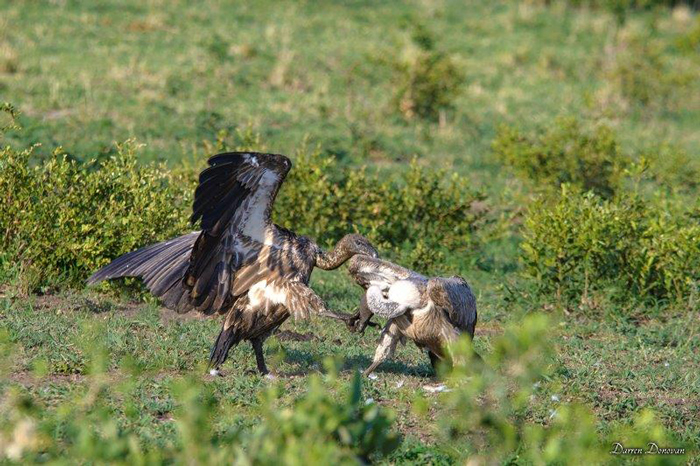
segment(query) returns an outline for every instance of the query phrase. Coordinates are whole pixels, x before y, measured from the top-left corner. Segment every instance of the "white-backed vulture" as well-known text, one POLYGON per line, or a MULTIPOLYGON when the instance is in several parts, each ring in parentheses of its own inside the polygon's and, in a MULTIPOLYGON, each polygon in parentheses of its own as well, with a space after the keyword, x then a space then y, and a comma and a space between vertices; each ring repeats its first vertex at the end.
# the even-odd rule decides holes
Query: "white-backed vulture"
POLYGON ((358 312, 354 317, 354 329, 363 332, 374 314, 388 319, 380 337, 380 341, 372 363, 365 371, 364 375, 369 375, 384 361, 392 356, 398 343, 406 338, 413 340, 418 347, 428 350, 431 363, 434 369, 438 361, 445 358, 444 348, 446 344, 455 340, 464 332, 473 338, 477 319, 476 299, 468 284, 463 278, 455 276, 448 278, 430 278, 390 262, 373 257, 354 256, 349 263, 349 272, 358 284, 366 290, 361 300, 358 312))

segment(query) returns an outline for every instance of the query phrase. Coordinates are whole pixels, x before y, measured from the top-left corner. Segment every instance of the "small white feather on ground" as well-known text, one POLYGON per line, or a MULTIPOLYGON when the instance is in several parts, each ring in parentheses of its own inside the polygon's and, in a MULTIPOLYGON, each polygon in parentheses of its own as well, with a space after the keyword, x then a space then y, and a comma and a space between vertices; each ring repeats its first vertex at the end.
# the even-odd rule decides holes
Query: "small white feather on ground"
POLYGON ((423 389, 428 392, 431 393, 449 392, 453 390, 447 388, 445 384, 440 384, 438 385, 427 385, 423 386, 423 389))

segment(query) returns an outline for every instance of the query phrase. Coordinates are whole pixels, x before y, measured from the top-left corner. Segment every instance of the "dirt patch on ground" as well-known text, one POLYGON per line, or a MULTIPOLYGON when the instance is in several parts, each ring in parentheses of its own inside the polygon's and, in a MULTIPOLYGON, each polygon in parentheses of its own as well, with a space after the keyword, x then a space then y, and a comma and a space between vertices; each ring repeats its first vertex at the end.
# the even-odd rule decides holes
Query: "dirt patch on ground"
POLYGON ((308 332, 303 334, 292 331, 286 330, 276 332, 275 336, 281 341, 298 341, 302 342, 315 341, 320 340, 318 337, 308 332))
POLYGON ((491 324, 479 325, 478 322, 475 331, 475 336, 485 336, 498 335, 503 334, 503 328, 499 325, 495 324, 491 324))
POLYGON ((209 316, 193 311, 186 313, 181 314, 162 306, 159 310, 161 322, 165 325, 175 322, 183 322, 195 320, 206 320, 214 318, 214 319, 218 316, 209 316))
MULTIPOLYGON (((113 370, 106 373, 95 375, 89 375, 77 373, 71 374, 51 374, 39 377, 30 371, 12 372, 7 379, 8 381, 28 387, 39 386, 49 384, 71 384, 69 385, 84 383, 96 379, 108 381, 110 383, 115 383, 127 379, 133 379, 133 375, 117 370, 113 370)), ((144 372, 136 377, 138 378, 151 379, 155 381, 164 380, 162 379, 186 376, 190 372, 171 370, 166 369, 155 372, 144 372)), ((207 373, 202 373, 201 376, 204 380, 208 380, 212 377, 207 373)))
POLYGON ((37 377, 33 372, 17 372, 9 375, 9 381, 25 386, 33 386, 39 384, 47 383, 62 384, 62 383, 73 384, 83 381, 85 377, 83 374, 53 374, 42 377, 37 377))
POLYGON ((45 310, 71 312, 86 311, 95 314, 99 314, 114 311, 118 311, 126 315, 134 315, 138 313, 141 307, 141 303, 132 301, 116 304, 108 300, 90 296, 53 294, 36 295, 34 298, 34 307, 38 310, 45 310))
MULTIPOLYGON (((75 294, 50 294, 33 295, 33 303, 36 310, 71 312, 89 312, 95 314, 109 313, 128 318, 134 317, 143 312, 147 304, 136 300, 115 302, 110 299, 100 295, 94 296, 86 296, 75 294)), ((158 310, 161 321, 164 325, 179 321, 204 320, 211 318, 195 311, 181 314, 161 306, 158 310)), ((0 288, 0 297, 4 296, 4 288, 0 288)))

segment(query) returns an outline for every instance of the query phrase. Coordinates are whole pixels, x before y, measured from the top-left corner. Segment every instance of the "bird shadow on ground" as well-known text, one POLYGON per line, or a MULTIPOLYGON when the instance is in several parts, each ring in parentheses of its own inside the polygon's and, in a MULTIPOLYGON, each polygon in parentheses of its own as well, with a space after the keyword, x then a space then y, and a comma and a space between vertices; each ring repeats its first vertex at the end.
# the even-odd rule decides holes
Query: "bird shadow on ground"
POLYGON ((314 372, 322 372, 321 365, 320 363, 314 355, 308 352, 289 348, 285 348, 285 353, 284 362, 289 365, 296 366, 296 367, 286 371, 277 371, 275 375, 286 377, 306 376, 314 372))
MULTIPOLYGON (((285 363, 298 366, 295 370, 287 371, 279 375, 290 376, 294 376, 307 375, 313 372, 323 372, 321 361, 312 353, 296 349, 286 348, 285 363)), ((407 364, 399 360, 391 360, 383 363, 377 368, 375 372, 397 374, 408 376, 423 377, 429 378, 434 376, 434 371, 429 363, 407 364)), ((372 359, 364 355, 356 355, 345 358, 339 372, 344 373, 356 371, 363 371, 371 364, 372 359)))
MULTIPOLYGON (((411 365, 405 363, 400 360, 390 360, 382 363, 375 371, 377 373, 389 373, 409 376, 426 377, 432 377, 434 374, 432 367, 426 363, 411 364, 411 365)), ((353 371, 363 371, 370 365, 372 361, 369 357, 362 355, 347 357, 340 372, 353 371)))

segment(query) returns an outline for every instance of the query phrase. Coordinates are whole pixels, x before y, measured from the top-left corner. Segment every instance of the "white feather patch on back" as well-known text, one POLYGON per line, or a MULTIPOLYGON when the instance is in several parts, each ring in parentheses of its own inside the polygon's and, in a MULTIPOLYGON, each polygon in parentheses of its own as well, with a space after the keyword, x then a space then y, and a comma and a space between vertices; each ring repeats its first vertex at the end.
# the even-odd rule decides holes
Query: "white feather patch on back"
POLYGON ((249 306, 253 309, 257 308, 261 304, 265 298, 266 293, 267 281, 263 280, 258 282, 251 286, 248 292, 249 306))
POLYGON ((420 303, 421 299, 421 294, 416 284, 408 280, 400 280, 391 285, 389 289, 388 296, 389 300, 405 306, 409 306, 413 308, 417 307, 420 303))
POLYGON ((273 304, 282 304, 286 303, 287 296, 283 289, 275 286, 270 285, 265 288, 265 298, 273 304))
POLYGON ((264 306, 273 304, 283 304, 286 302, 287 296, 283 289, 272 284, 268 284, 267 280, 262 280, 253 285, 248 292, 249 303, 250 309, 257 309, 264 306))

